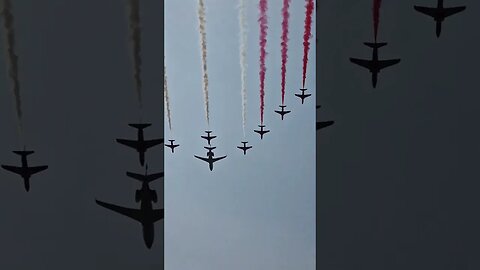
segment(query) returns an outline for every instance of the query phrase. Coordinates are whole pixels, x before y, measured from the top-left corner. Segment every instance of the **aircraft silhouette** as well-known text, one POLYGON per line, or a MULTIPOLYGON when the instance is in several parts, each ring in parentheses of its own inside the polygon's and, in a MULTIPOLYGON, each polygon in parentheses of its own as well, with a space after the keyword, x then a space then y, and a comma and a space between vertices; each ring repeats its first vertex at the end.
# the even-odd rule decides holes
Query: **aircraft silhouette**
POLYGON ((311 94, 307 94, 303 93, 308 89, 304 88, 300 88, 300 92, 301 91, 303 92, 300 94, 296 94, 294 95, 300 98, 301 98, 302 104, 304 104, 304 99, 310 96, 311 96, 311 94))
MULTIPOLYGON (((332 121, 325 121, 323 122, 319 121, 321 122, 316 122, 316 130, 318 130, 332 125, 336 122, 332 121)), ((316 106, 317 110, 318 109, 322 106, 316 106)))
POLYGON ((137 140, 117 139, 115 140, 119 143, 135 149, 136 149, 139 154, 139 157, 140 163, 143 167, 145 160, 145 154, 147 150, 148 149, 159 144, 163 143, 164 140, 162 139, 144 140, 144 136, 143 129, 148 127, 152 125, 150 123, 146 123, 144 124, 127 124, 130 126, 138 129, 137 138, 137 140))
POLYGON ((388 43, 371 43, 365 42, 364 44, 369 47, 373 48, 372 60, 367 60, 354 58, 350 58, 351 62, 361 66, 368 69, 372 74, 372 83, 374 89, 377 83, 377 78, 378 74, 381 70, 385 68, 399 63, 401 59, 381 60, 378 59, 378 48, 385 46, 388 43))
POLYGON ((261 139, 263 139, 263 135, 271 131, 269 130, 264 130, 265 126, 266 125, 259 125, 260 129, 261 130, 254 130, 254 132, 259 133, 261 137, 261 139))
POLYGON ((179 146, 179 144, 174 144, 172 143, 176 140, 169 140, 170 144, 166 144, 165 146, 171 148, 172 152, 173 154, 174 152, 174 148, 179 146))
POLYGON ((242 142, 244 141, 240 142, 244 145, 242 146, 237 146, 237 148, 243 150, 244 154, 245 155, 246 155, 246 151, 251 148, 253 147, 251 146, 247 146, 245 145, 249 142, 242 142))
POLYGON ((437 38, 440 37, 441 32, 442 28, 442 22, 443 22, 445 18, 465 10, 466 6, 451 7, 447 8, 443 7, 443 0, 438 0, 436 8, 419 6, 414 5, 414 9, 419 12, 429 16, 433 17, 436 23, 436 34, 437 38))
POLYGON ((286 105, 280 105, 278 106, 282 109, 280 111, 276 110, 274 111, 277 113, 281 115, 281 119, 283 120, 285 114, 292 112, 290 111, 285 111, 285 109, 286 105))
POLYGON ((6 165, 1 165, 2 168, 11 172, 15 173, 19 175, 23 178, 25 190, 28 192, 30 188, 30 178, 32 175, 47 169, 49 167, 47 166, 39 166, 29 167, 28 164, 27 160, 27 156, 34 153, 34 151, 26 151, 25 149, 22 151, 12 151, 12 152, 21 156, 21 161, 22 165, 21 167, 6 165))
POLYGON ((147 167, 144 175, 129 172, 125 173, 130 177, 138 180, 142 182, 142 189, 136 190, 135 197, 135 201, 141 203, 140 209, 133 209, 115 205, 95 199, 96 203, 101 206, 108 209, 131 218, 141 223, 142 227, 144 241, 148 249, 152 247, 154 239, 154 223, 164 218, 164 209, 153 209, 152 202, 157 202, 158 198, 155 190, 150 189, 149 183, 159 178, 163 177, 164 173, 147 174, 147 167))
POLYGON ((210 133, 212 133, 212 131, 205 131, 207 134, 207 136, 202 136, 200 137, 207 140, 209 145, 211 145, 211 142, 210 141, 218 136, 210 136, 210 133))
POLYGON ((227 157, 226 155, 218 158, 214 158, 214 153, 211 151, 217 147, 203 147, 208 150, 209 150, 207 153, 207 158, 203 157, 200 157, 195 155, 193 156, 199 159, 209 163, 209 167, 210 171, 213 171, 213 163, 219 160, 223 159, 227 157))

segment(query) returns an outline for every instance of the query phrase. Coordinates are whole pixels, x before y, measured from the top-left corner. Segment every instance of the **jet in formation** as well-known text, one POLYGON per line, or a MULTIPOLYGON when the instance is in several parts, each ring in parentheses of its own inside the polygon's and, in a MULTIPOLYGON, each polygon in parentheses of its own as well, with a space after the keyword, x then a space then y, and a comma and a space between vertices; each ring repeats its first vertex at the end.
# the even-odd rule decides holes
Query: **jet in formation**
POLYGON ((460 12, 464 11, 466 8, 466 6, 462 6, 445 8, 443 5, 443 0, 438 0, 436 8, 430 7, 416 6, 415 4, 414 9, 419 12, 427 15, 432 17, 435 20, 436 24, 436 34, 437 38, 440 37, 441 32, 442 28, 442 22, 443 22, 445 18, 460 12))
POLYGON ((163 177, 164 173, 147 174, 147 168, 144 176, 136 173, 127 172, 127 176, 138 180, 142 182, 142 188, 136 191, 135 196, 135 201, 141 203, 140 209, 135 209, 127 208, 100 201, 96 199, 96 203, 101 206, 113 211, 131 218, 141 223, 142 227, 144 241, 148 249, 152 247, 154 239, 154 223, 164 218, 164 209, 153 209, 152 202, 158 202, 158 197, 155 190, 150 189, 149 183, 159 178, 163 177))
POLYGON ((172 143, 176 140, 169 140, 170 144, 166 144, 165 146, 171 148, 172 153, 174 153, 174 148, 179 146, 179 144, 174 144, 172 143))
MULTIPOLYGON (((319 121, 321 122, 316 122, 316 130, 317 130, 330 126, 334 124, 334 121, 322 121, 324 122, 319 121)), ((322 106, 316 106, 317 110, 318 109, 322 106)))
POLYGON ((249 142, 242 142, 244 141, 240 142, 244 145, 242 146, 237 146, 237 148, 243 150, 244 154, 245 156, 247 151, 247 150, 253 147, 251 146, 249 146, 245 145, 249 142))
POLYGON ((292 111, 285 111, 286 105, 280 105, 278 106, 282 109, 279 111, 280 110, 275 110, 275 112, 281 115, 281 119, 283 120, 284 119, 284 115, 291 112, 292 111))
POLYGON ((217 137, 218 136, 213 136, 209 135, 213 132, 211 131, 205 131, 207 134, 207 136, 202 136, 200 137, 207 140, 209 145, 211 145, 211 140, 217 137))
POLYGON ((350 58, 351 62, 361 66, 368 69, 372 74, 372 83, 374 89, 376 87, 378 74, 381 70, 385 68, 399 63, 401 59, 381 60, 378 59, 378 48, 385 46, 388 43, 371 43, 365 42, 364 44, 369 47, 373 48, 372 60, 359 59, 355 58, 350 58))
POLYGON ((203 147, 208 150, 207 155, 207 157, 201 157, 194 155, 194 157, 209 163, 209 167, 210 171, 213 171, 213 163, 222 159, 226 158, 228 156, 223 156, 216 158, 214 158, 214 154, 212 150, 213 150, 217 147, 203 147))
POLYGON ((12 152, 21 156, 21 161, 22 165, 21 167, 6 165, 1 165, 2 168, 11 172, 15 173, 19 175, 23 178, 25 190, 28 192, 30 188, 30 178, 32 175, 45 170, 49 167, 47 166, 39 166, 29 167, 28 164, 27 160, 27 156, 34 153, 34 151, 28 151, 25 150, 21 151, 14 151, 12 152))
POLYGON ((264 130, 265 126, 266 125, 259 125, 260 129, 261 130, 255 130, 253 131, 259 134, 260 134, 261 138, 262 139, 263 139, 263 135, 271 131, 269 130, 264 130))
POLYGON ((136 149, 139 154, 139 157, 140 163, 143 167, 145 160, 145 154, 147 150, 148 149, 159 144, 163 143, 163 139, 144 140, 144 134, 143 129, 147 128, 148 127, 152 125, 148 123, 144 123, 146 124, 129 124, 129 126, 133 127, 138 129, 137 138, 137 140, 117 139, 115 140, 119 143, 135 149, 136 149))
POLYGON ((304 105, 304 99, 312 95, 310 94, 305 94, 305 91, 308 89, 304 88, 300 88, 301 94, 296 94, 294 95, 300 98, 301 98, 302 105, 303 103, 304 105))

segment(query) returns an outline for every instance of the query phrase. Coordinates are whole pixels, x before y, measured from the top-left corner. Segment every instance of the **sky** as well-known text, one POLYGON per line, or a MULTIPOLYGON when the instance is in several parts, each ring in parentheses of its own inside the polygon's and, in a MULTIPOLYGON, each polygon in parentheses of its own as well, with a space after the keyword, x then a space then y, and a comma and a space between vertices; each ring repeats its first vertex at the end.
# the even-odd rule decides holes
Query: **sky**
MULTIPOLYGON (((23 103, 25 134, 27 148, 37 151, 29 157, 29 165, 49 165, 49 169, 32 177, 30 193, 25 192, 22 180, 15 174, 0 169, 0 227, 0 269, 131 269, 136 266, 145 269, 163 269, 163 221, 157 222, 155 240, 151 251, 146 248, 142 238, 141 226, 135 221, 95 205, 95 198, 118 205, 135 208, 134 193, 140 186, 139 182, 125 176, 126 170, 143 174, 136 152, 115 142, 115 138, 135 138, 137 131, 126 124, 139 121, 132 71, 131 50, 128 40, 127 2, 114 0, 100 1, 40 1, 23 0, 13 2, 16 36, 16 49, 19 61, 20 91, 23 103)), ((144 120, 153 124, 145 130, 146 139, 163 137, 163 66, 162 7, 160 1, 142 1, 141 10, 143 67, 144 120)), ((23 148, 18 138, 14 102, 6 69, 4 31, 0 27, 0 122, 2 126, 0 136, 0 164, 19 165, 20 158, 10 151, 23 148)), ((163 146, 148 150, 146 158, 150 172, 163 171, 163 146)), ((150 184, 162 197, 163 179, 150 184)), ((160 203, 153 206, 159 208, 164 207, 160 203)))
MULTIPOLYGON (((180 146, 173 153, 165 151, 166 180, 165 185, 165 269, 223 270, 250 269, 315 269, 315 146, 315 92, 303 106, 294 94, 300 91, 302 76, 303 38, 305 10, 303 1, 292 1, 290 9, 289 47, 287 68, 285 104, 292 112, 286 115, 283 122, 275 111, 281 103, 281 0, 269 1, 265 93, 265 126, 270 130, 261 141, 255 130, 260 123, 259 70, 259 48, 258 1, 247 1, 248 46, 247 51, 247 102, 246 139, 253 146, 244 157, 242 150, 235 148, 243 141, 239 39, 238 1, 205 0, 206 17, 207 61, 209 76, 210 126, 206 121, 203 95, 199 24, 197 12, 198 1, 165 1, 165 59, 172 118, 172 131, 168 129, 167 117, 165 121, 165 139, 175 139, 180 146), (208 128, 218 137, 212 141, 216 156, 227 155, 225 159, 215 163, 213 172, 208 170, 208 163, 195 159, 193 155, 206 156, 206 140, 200 138, 208 128)), ((306 86, 312 91, 315 87, 315 37, 312 36, 306 86)), ((316 28, 312 25, 313 36, 316 28)))
POLYGON ((317 153, 317 263, 320 268, 332 270, 355 269, 363 270, 478 269, 480 265, 478 244, 480 240, 478 207, 479 202, 478 141, 480 130, 477 124, 480 113, 478 83, 478 68, 480 33, 471 28, 478 24, 480 2, 471 0, 444 1, 445 7, 467 5, 466 11, 445 19, 439 40, 435 35, 435 22, 430 18, 415 11, 412 5, 437 6, 435 0, 395 1, 382 1, 378 39, 389 43, 378 51, 380 59, 402 58, 400 64, 381 71, 376 89, 371 88, 371 77, 368 71, 349 62, 349 57, 370 59, 372 50, 362 44, 373 40, 372 1, 325 0, 320 2, 318 14, 317 102, 323 106, 316 115, 319 120, 336 120, 334 125, 318 132, 317 153))

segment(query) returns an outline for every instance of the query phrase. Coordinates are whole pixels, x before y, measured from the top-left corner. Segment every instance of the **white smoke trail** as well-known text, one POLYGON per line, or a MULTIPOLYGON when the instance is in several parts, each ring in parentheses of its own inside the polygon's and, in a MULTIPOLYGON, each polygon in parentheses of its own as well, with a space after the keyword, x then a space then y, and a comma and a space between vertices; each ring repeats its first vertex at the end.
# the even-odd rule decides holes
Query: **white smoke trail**
POLYGON ((200 42, 202 55, 203 78, 203 86, 205 102, 205 109, 207 124, 209 124, 209 108, 208 85, 208 80, 207 63, 207 59, 206 36, 206 30, 205 9, 205 5, 203 0, 199 0, 198 14, 199 18, 199 28, 201 39, 201 44, 200 42))
POLYGON ((246 94, 246 72, 247 66, 246 62, 247 32, 247 28, 245 16, 245 10, 246 6, 245 4, 245 0, 240 0, 239 9, 239 13, 240 35, 240 56, 241 78, 241 86, 242 102, 242 106, 243 134, 245 139, 246 119, 246 101, 247 103, 246 94))
POLYGON ((166 68, 164 65, 164 96, 166 107, 168 122, 169 126, 169 130, 172 131, 171 119, 171 115, 169 98, 167 84, 167 79, 166 68))

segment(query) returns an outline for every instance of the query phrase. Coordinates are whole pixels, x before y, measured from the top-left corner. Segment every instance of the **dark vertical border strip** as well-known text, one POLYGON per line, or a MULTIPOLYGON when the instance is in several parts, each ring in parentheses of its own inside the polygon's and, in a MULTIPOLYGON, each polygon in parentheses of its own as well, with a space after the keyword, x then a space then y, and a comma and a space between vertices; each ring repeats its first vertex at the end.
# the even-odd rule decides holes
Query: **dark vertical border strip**
MULTIPOLYGON (((316 211, 315 217, 316 223, 316 230, 315 234, 316 240, 316 251, 315 256, 316 264, 316 269, 319 269, 319 265, 318 258, 320 258, 319 249, 319 241, 320 243, 319 234, 318 224, 319 214, 319 195, 318 197, 319 191, 319 163, 318 165, 319 157, 319 151, 315 144, 316 154, 316 170, 315 177, 316 181, 315 186, 316 193, 315 191, 316 211)), ((318 7, 318 0, 315 1, 315 6, 314 10, 315 14, 315 25, 316 23, 315 32, 315 53, 316 51, 315 60, 315 82, 316 80, 315 87, 316 85, 315 92, 316 90, 315 97, 315 105, 319 105, 317 102, 318 98, 317 96, 319 92, 319 82, 318 78, 320 78, 319 64, 320 61, 319 56, 320 55, 318 43, 319 16, 318 7)), ((314 110, 315 115, 315 123, 312 123, 312 126, 316 126, 316 122, 318 121, 317 117, 318 117, 316 106, 314 110)), ((319 134, 315 127, 316 137, 316 144, 318 144, 318 138, 319 134)))
MULTIPOLYGON (((160 67, 160 73, 162 83, 161 84, 162 97, 163 96, 164 88, 163 80, 164 76, 164 57, 165 53, 164 48, 164 11, 165 11, 164 7, 165 5, 164 0, 161 0, 159 15, 160 13, 160 19, 161 25, 158 26, 159 30, 159 34, 161 38, 161 45, 159 49, 161 52, 161 61, 162 65, 160 67)), ((161 165, 161 169, 164 173, 164 177, 161 186, 162 191, 161 196, 162 204, 165 212, 165 182, 166 178, 165 167, 164 162, 165 164, 165 150, 164 152, 165 147, 162 144, 163 161, 161 165)), ((165 221, 165 216, 164 214, 163 226, 163 230, 160 232, 162 240, 160 244, 162 248, 162 266, 161 270, 165 269, 165 247, 164 243, 165 221)), ((163 127, 164 125, 164 100, 162 100, 160 108, 160 122, 163 127)), ((162 131, 161 137, 165 139, 165 134, 164 127, 162 131)))

